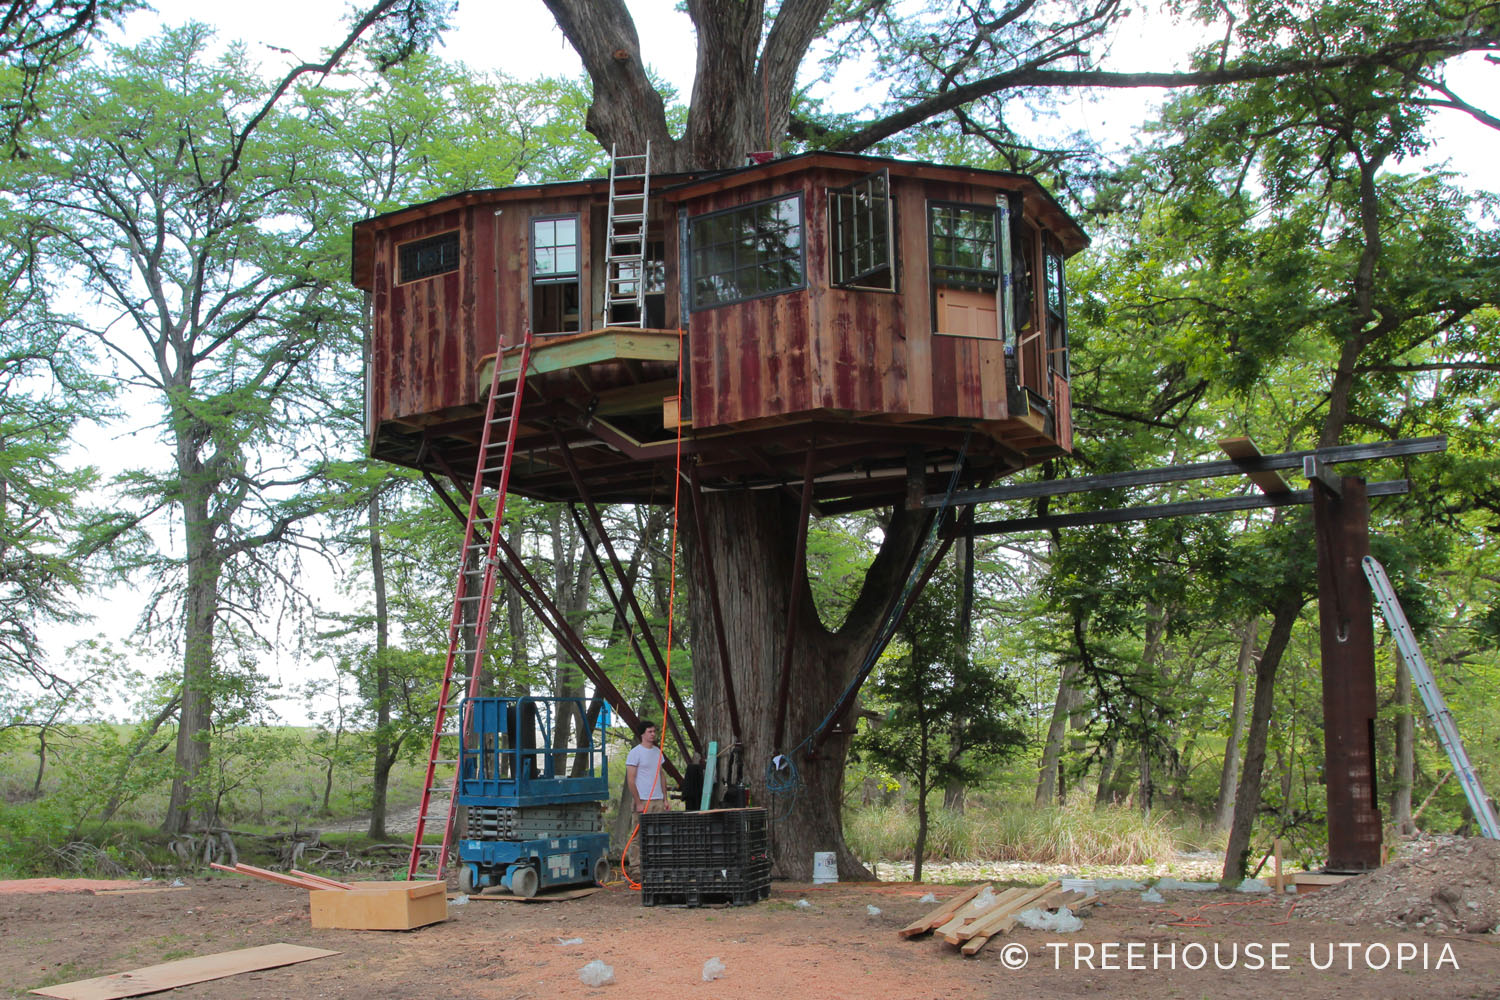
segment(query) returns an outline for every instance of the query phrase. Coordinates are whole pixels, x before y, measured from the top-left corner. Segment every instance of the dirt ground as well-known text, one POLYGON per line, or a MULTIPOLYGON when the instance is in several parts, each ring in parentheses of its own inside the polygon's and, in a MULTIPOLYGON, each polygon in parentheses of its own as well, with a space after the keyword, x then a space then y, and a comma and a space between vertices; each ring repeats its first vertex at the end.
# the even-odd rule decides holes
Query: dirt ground
POLYGON ((339 950, 334 957, 182 988, 170 994, 187 998, 496 998, 691 996, 706 998, 953 998, 1014 996, 1171 998, 1238 997, 1286 1000, 1355 996, 1365 1000, 1408 998, 1500 998, 1500 934, 1423 934, 1373 922, 1351 925, 1287 915, 1290 904, 1240 894, 1167 892, 1165 904, 1144 904, 1136 892, 1108 893, 1077 934, 1016 930, 969 959, 933 938, 898 941, 896 930, 934 907, 918 899, 931 890, 942 900, 959 889, 887 883, 820 886, 774 882, 770 899, 750 907, 642 908, 638 895, 619 885, 577 900, 526 904, 479 899, 451 907, 449 921, 408 932, 356 932, 311 929, 305 892, 225 875, 191 880, 187 889, 146 893, 0 891, 0 985, 18 997, 31 988, 138 968, 164 961, 277 942, 339 950), (584 987, 578 971, 595 958, 614 967, 614 984, 584 987), (726 967, 721 979, 704 982, 702 968, 714 956, 726 967))

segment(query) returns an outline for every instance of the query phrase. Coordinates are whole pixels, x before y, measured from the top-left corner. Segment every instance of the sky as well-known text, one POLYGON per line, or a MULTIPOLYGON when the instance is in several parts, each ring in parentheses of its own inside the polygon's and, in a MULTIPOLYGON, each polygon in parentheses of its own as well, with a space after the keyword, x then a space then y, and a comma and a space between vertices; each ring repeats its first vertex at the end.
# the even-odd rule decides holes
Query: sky
MULTIPOLYGON (((184 0, 156 0, 156 10, 133 14, 118 37, 134 42, 155 33, 162 24, 177 25, 192 19, 207 20, 218 29, 221 41, 243 40, 271 75, 294 62, 309 61, 343 38, 347 29, 340 19, 349 6, 341 0, 260 0, 253 4, 206 4, 184 0)), ((440 52, 477 70, 498 70, 517 78, 582 74, 581 65, 541 0, 464 1, 440 52)), ((629 4, 636 19, 645 61, 685 97, 692 91, 695 40, 690 18, 676 10, 676 0, 634 0, 629 4)), ((1160 96, 1151 91, 1112 92, 1099 99, 1073 95, 1059 111, 1061 125, 1081 129, 1104 150, 1118 150, 1130 141, 1139 125, 1157 108, 1160 96)), ((1198 30, 1159 17, 1128 19, 1111 57, 1111 68, 1126 70, 1170 68, 1183 62, 1198 30)), ((1477 186, 1489 182, 1488 166, 1500 159, 1500 132, 1484 128, 1461 114, 1446 112, 1437 116, 1429 165, 1449 160, 1477 186)), ((83 442, 84 459, 115 473, 109 461, 129 461, 132 454, 150 454, 154 432, 119 426, 90 432, 83 442)), ((97 629, 116 640, 132 633, 142 610, 142 588, 120 587, 100 602, 97 629)), ((1450 68, 1450 80, 1471 99, 1483 96, 1498 72, 1476 57, 1450 68)), ((265 671, 288 687, 330 671, 326 665, 310 664, 282 648, 265 671)), ((872 95, 870 80, 845 76, 835 80, 831 95, 847 110, 855 110, 872 95)), ((287 722, 306 723, 307 705, 288 697, 276 706, 287 722)), ((816 72, 813 58, 803 73, 816 72)), ((329 573, 313 564, 308 572, 329 573)))

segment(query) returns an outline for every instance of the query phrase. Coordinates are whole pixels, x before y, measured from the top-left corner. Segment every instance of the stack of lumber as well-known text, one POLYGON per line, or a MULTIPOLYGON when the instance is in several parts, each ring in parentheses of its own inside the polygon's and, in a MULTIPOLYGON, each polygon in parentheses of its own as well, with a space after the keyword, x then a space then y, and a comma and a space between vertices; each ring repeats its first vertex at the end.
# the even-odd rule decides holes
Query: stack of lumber
POLYGON ((976 955, 991 938, 1011 930, 1021 912, 1032 909, 1053 910, 1064 905, 1077 913, 1092 907, 1098 900, 1094 893, 1084 896, 1061 889, 1060 883, 1055 881, 1038 888, 1014 888, 995 893, 991 884, 987 883, 961 893, 899 931, 898 936, 904 939, 917 937, 931 932, 968 956, 976 955))

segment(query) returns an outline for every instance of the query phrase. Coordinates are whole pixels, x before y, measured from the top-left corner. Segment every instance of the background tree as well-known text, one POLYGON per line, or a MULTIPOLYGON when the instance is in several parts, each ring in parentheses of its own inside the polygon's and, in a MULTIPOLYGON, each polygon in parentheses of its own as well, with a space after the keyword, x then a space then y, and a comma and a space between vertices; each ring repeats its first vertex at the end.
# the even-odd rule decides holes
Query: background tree
POLYGON ((857 755, 891 775, 908 775, 914 786, 918 817, 913 879, 921 882, 928 830, 930 793, 954 783, 971 786, 992 770, 993 763, 1025 746, 1026 734, 1014 719, 1020 701, 1016 687, 990 664, 973 659, 964 643, 969 624, 962 617, 961 583, 950 573, 933 579, 897 633, 906 650, 893 652, 874 673, 866 706, 873 714, 884 713, 884 719, 863 719, 853 747, 857 755))

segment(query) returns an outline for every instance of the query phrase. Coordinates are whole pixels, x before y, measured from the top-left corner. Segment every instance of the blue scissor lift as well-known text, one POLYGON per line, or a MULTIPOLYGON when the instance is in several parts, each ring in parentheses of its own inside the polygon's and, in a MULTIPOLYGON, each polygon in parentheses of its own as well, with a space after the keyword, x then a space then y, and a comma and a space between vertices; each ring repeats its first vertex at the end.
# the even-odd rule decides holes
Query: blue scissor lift
POLYGON ((581 698, 493 697, 467 699, 460 711, 468 713, 469 724, 461 735, 457 805, 467 810, 467 833, 459 841, 459 887, 465 893, 500 884, 519 896, 531 897, 542 887, 604 881, 608 874, 608 834, 602 831, 603 804, 608 798, 608 772, 604 749, 605 709, 599 702, 591 718, 589 702, 581 698))

